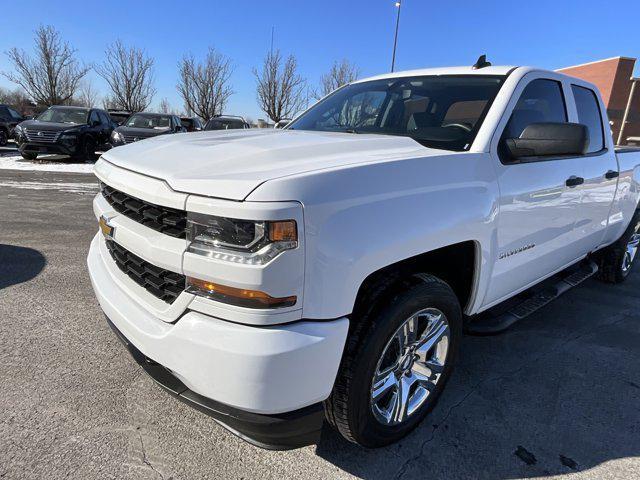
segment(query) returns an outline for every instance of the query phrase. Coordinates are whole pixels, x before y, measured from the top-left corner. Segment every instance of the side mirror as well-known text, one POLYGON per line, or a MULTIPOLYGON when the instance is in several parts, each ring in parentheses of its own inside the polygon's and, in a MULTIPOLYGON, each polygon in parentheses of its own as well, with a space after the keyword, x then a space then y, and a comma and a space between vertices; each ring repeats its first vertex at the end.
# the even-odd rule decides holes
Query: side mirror
POLYGON ((94 127, 100 126, 100 121, 96 120, 95 120, 91 122, 91 126, 94 127))
POLYGON ((586 152, 589 144, 588 130, 585 125, 574 123, 532 123, 525 128, 519 138, 504 139, 506 148, 512 159, 519 159, 525 157, 536 157, 582 155, 586 152))

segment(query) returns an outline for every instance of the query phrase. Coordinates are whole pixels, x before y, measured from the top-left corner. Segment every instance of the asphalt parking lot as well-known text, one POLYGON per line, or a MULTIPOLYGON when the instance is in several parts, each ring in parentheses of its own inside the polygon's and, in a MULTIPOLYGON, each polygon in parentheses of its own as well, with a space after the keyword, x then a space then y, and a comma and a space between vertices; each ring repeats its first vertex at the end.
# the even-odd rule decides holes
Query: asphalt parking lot
POLYGON ((367 451, 350 444, 327 428, 319 445, 288 452, 268 452, 249 445, 230 434, 207 417, 167 395, 141 371, 111 332, 94 298, 84 263, 89 243, 97 228, 90 204, 97 189, 93 175, 85 174, 0 170, 0 382, 0 479, 78 478, 161 479, 223 478, 242 479, 336 478, 511 479, 527 478, 640 479, 640 270, 623 285, 611 286, 590 280, 498 337, 465 337, 457 369, 440 402, 429 418, 407 439, 392 447, 367 451))

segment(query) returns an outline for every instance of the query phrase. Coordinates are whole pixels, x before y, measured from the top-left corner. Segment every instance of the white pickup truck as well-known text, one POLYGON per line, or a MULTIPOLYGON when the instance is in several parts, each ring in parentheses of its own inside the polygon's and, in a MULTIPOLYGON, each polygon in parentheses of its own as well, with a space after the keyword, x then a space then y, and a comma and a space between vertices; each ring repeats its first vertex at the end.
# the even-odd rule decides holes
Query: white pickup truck
POLYGON ((248 130, 175 134, 142 141, 106 152, 94 167, 102 188, 92 204, 101 228, 92 243, 87 261, 94 290, 110 324, 138 362, 161 385, 253 444, 278 450, 316 443, 324 418, 347 439, 370 448, 397 441, 417 425, 434 406, 451 372, 463 332, 487 333, 499 332, 594 273, 607 282, 620 282, 628 275, 639 245, 640 151, 615 151, 603 104, 594 85, 562 74, 526 67, 482 66, 428 69, 381 75, 347 85, 315 104, 283 130, 248 130))

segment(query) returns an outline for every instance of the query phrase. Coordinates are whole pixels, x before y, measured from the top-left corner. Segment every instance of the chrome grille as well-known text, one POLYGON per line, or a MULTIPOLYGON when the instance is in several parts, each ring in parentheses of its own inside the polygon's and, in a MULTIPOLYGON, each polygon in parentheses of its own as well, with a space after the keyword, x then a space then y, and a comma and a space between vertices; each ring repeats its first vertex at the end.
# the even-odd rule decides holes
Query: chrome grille
POLYGON ((171 236, 182 239, 186 238, 186 212, 184 211, 157 205, 144 201, 113 188, 101 182, 100 186, 102 194, 107 201, 115 210, 137 222, 142 224, 152 229, 171 236))
POLYGON ((156 297, 170 304, 173 303, 180 294, 185 288, 185 277, 180 274, 159 268, 137 256, 112 240, 106 239, 106 245, 117 267, 136 283, 144 288, 156 297))
POLYGON ((60 132, 54 131, 41 130, 33 129, 26 129, 26 137, 29 142, 50 143, 55 143, 57 140, 60 132))
POLYGON ((151 137, 147 137, 132 135, 123 135, 125 143, 126 144, 127 144, 142 140, 151 137))

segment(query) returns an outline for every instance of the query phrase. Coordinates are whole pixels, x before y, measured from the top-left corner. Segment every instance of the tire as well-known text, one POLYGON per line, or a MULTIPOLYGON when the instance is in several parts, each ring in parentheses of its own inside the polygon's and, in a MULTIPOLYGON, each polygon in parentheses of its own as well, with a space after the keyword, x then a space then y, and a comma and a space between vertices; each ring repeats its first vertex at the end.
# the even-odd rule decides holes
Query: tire
MULTIPOLYGON (((369 448, 381 447, 395 442, 404 437, 418 425, 435 405, 451 373, 462 334, 462 315, 459 301, 449 286, 439 279, 430 275, 420 275, 421 283, 412 285, 389 300, 379 309, 352 320, 352 328, 347 341, 341 364, 332 393, 325 403, 325 410, 328 422, 350 441, 369 448), (421 350, 410 350, 404 357, 399 351, 399 337, 407 336, 403 326, 416 317, 418 325, 436 325, 438 312, 443 315, 448 328, 432 351, 442 353, 444 343, 448 347, 443 355, 440 370, 425 400, 402 417, 394 407, 400 404, 394 400, 400 397, 401 391, 409 392, 409 400, 419 398, 418 393, 422 391, 424 379, 424 363, 416 359, 421 350), (381 379, 386 378, 391 380, 379 380, 374 389, 374 375, 381 379), (376 392, 386 392, 379 395, 380 400, 374 400, 376 392), (419 367, 421 373, 413 373, 419 367)), ((426 326, 424 331, 420 328, 416 329, 418 337, 430 329, 426 326)), ((428 374, 433 377, 435 370, 429 369, 428 374)), ((430 353, 422 352, 428 357, 430 353)))
POLYGON ((36 159, 38 155, 37 153, 28 152, 25 152, 21 153, 21 155, 24 159, 29 160, 34 160, 36 159))
POLYGON ((627 278, 631 271, 636 257, 637 257, 638 244, 640 241, 640 209, 637 209, 631 220, 630 224, 619 240, 602 250, 599 255, 599 270, 597 274, 597 278, 608 283, 621 283, 627 278))
POLYGON ((95 154, 96 144, 92 137, 85 137, 82 141, 79 151, 72 157, 79 160, 95 160, 95 154))
POLYGON ((8 143, 8 133, 6 130, 2 129, 0 129, 0 147, 3 147, 7 145, 8 143))

